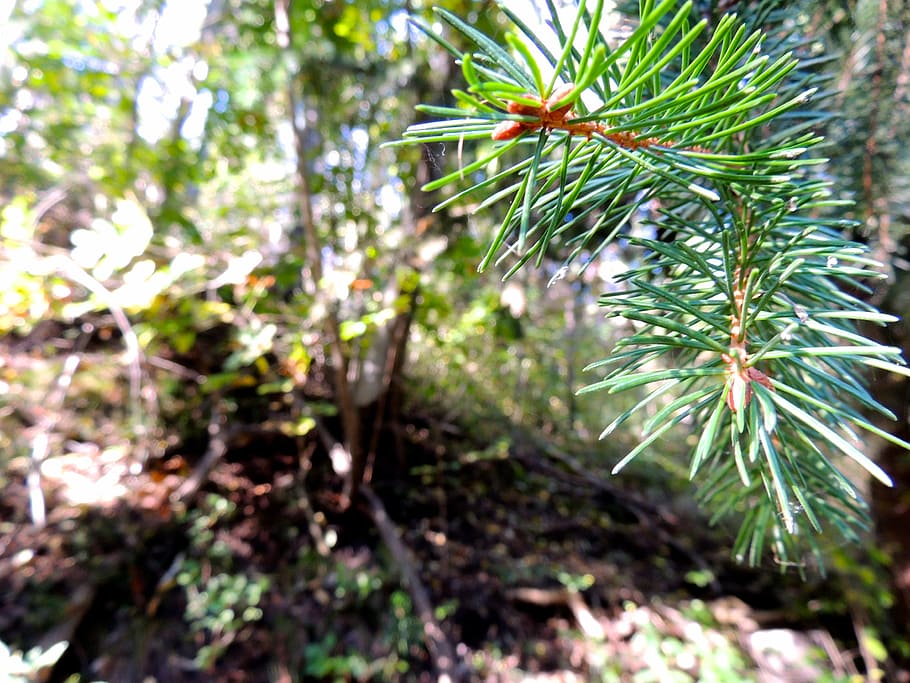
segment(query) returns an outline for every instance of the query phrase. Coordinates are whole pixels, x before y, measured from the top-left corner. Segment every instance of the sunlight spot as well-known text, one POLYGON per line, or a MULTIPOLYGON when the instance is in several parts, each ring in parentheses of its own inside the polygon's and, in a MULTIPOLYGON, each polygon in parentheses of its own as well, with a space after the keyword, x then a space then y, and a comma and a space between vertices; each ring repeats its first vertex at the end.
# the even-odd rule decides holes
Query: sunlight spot
POLYGON ((258 251, 252 250, 247 250, 241 256, 230 258, 227 269, 219 276, 209 283, 209 286, 214 289, 228 284, 233 285, 238 285, 243 283, 247 277, 262 261, 262 256, 258 251))
POLYGON ((205 124, 209 110, 213 103, 214 99, 210 90, 202 90, 192 101, 190 111, 181 128, 181 133, 182 137, 195 143, 200 144, 205 131, 205 124))
POLYGON ((114 446, 98 453, 94 447, 81 448, 77 451, 46 459, 41 466, 41 473, 49 485, 57 489, 57 495, 68 504, 79 505, 108 506, 116 502, 129 491, 123 480, 129 475, 126 459, 127 448, 120 446, 114 446))
POLYGON ((155 32, 154 47, 156 51, 161 52, 173 47, 186 47, 199 39, 203 23, 207 15, 209 0, 197 0, 193 1, 181 0, 168 0, 162 9, 155 32))
POLYGON ((369 134, 365 128, 361 127, 354 127, 351 132, 351 139, 357 151, 362 152, 366 150, 369 142, 369 134))
POLYGON ((324 537, 325 543, 328 548, 332 548, 336 545, 338 541, 338 537, 337 532, 333 529, 328 529, 326 532, 324 537))
POLYGON ((208 77, 209 69, 207 62, 200 59, 195 62, 192 71, 192 77, 198 81, 203 81, 208 77))
POLYGON ((16 130, 19 126, 26 118, 21 112, 16 109, 9 109, 6 113, 0 116, 0 136, 8 134, 16 130))
POLYGON ((379 191, 378 204, 391 218, 395 218, 399 216, 402 209, 402 194, 397 190, 395 186, 386 184, 379 191))
POLYGON ((14 568, 19 568, 31 561, 36 553, 31 549, 23 549, 15 554, 12 559, 11 563, 14 568))

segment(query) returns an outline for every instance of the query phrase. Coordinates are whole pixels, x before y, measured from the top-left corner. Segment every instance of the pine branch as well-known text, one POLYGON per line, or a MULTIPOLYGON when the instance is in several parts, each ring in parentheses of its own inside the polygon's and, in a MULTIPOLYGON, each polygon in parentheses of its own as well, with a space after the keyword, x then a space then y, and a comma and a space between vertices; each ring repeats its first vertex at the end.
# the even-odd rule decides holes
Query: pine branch
POLYGON ((508 206, 480 268, 512 258, 507 277, 534 258, 538 267, 557 244, 571 260, 587 249, 591 260, 620 235, 644 254, 641 262, 618 279, 620 290, 600 298, 609 315, 634 322, 634 332, 616 345, 609 357, 587 366, 601 377, 578 393, 636 391, 642 398, 605 428, 602 438, 634 421, 641 424, 640 443, 613 468, 616 473, 682 424, 695 425, 700 435, 691 455, 690 477, 699 479, 698 498, 712 509, 716 520, 734 512, 744 519, 733 554, 756 564, 768 546, 783 566, 799 560, 807 547, 821 563, 820 531, 827 528, 854 539, 867 522, 865 502, 837 463, 850 459, 887 486, 891 479, 859 448, 863 431, 910 449, 909 445, 866 420, 861 409, 894 417, 867 392, 865 381, 867 366, 907 374, 897 348, 880 345, 858 333, 856 323, 891 321, 857 296, 880 272, 863 247, 842 237, 850 222, 831 217, 847 207, 818 175, 822 139, 816 131, 832 112, 805 106, 813 95, 822 103, 829 94, 815 69, 827 58, 798 59, 805 39, 782 28, 786 15, 769 1, 757 3, 750 20, 777 25, 772 37, 728 14, 709 27, 708 20, 691 21, 692 3, 641 1, 637 28, 616 45, 599 29, 605 3, 594 0, 582 6, 571 28, 562 25, 551 4, 553 39, 538 35, 506 9, 517 29, 502 45, 443 9, 438 17, 473 47, 464 53, 424 25, 415 24, 460 62, 468 90, 453 90, 458 107, 420 107, 440 120, 409 127, 400 144, 477 142, 476 159, 424 187, 428 190, 466 184, 440 207, 478 193, 481 207, 508 206), (632 222, 651 226, 670 241, 629 236, 632 222))

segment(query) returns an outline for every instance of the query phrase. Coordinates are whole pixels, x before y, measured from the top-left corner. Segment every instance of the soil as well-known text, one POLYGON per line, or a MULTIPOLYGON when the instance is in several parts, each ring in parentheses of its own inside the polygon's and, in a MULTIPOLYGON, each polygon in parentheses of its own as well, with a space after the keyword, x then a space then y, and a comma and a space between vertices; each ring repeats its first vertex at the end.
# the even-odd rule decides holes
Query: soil
POLYGON ((753 634, 784 629, 826 647, 824 670, 845 675, 862 671, 861 651, 855 647, 855 620, 839 601, 844 592, 837 579, 737 566, 729 559, 730 530, 713 528, 685 498, 662 489, 662 481, 601 480, 595 452, 577 449, 570 455, 503 422, 501 439, 494 444, 426 407, 402 409, 386 424, 371 486, 407 550, 397 556, 378 532, 375 513, 364 499, 341 511, 342 484, 317 428, 305 435, 289 435, 270 408, 234 412, 248 421, 210 422, 208 428, 179 429, 157 456, 143 461, 101 416, 90 439, 79 402, 71 402, 54 424, 51 454, 41 472, 48 514, 44 526, 33 524, 27 480, 30 459, 21 444, 33 443, 39 422, 8 407, 1 417, 21 430, 0 483, 0 639, 14 651, 68 643, 59 661, 38 669, 31 681, 101 680, 110 682, 435 680, 439 662, 427 647, 426 621, 414 607, 414 588, 401 581, 409 564, 428 595, 444 638, 456 652, 458 675, 465 680, 508 681, 654 680, 654 651, 675 668, 677 680, 700 680, 718 651, 730 654, 726 680, 751 680, 769 668, 749 646, 753 634))

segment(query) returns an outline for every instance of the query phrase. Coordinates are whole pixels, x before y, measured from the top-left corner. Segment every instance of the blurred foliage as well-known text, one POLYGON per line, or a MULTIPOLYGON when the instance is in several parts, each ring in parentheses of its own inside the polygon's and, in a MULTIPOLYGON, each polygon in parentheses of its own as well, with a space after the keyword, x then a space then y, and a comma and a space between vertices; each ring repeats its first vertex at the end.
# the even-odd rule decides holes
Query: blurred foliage
MULTIPOLYGON (((44 545, 29 521, 22 485, 33 465, 43 473, 52 527, 71 556, 54 570, 83 569, 111 590, 110 602, 100 602, 111 635, 130 618, 142 626, 124 648, 165 667, 171 645, 192 674, 244 667, 243 649, 287 662, 294 680, 395 680, 428 668, 421 623, 387 556, 363 558, 353 548, 372 542, 361 519, 332 516, 337 483, 324 459, 308 459, 324 430, 338 433, 326 318, 338 317, 341 347, 355 388, 373 382, 394 321, 411 315, 403 357, 402 405, 418 424, 404 434, 429 452, 450 440, 439 456, 411 462, 383 440, 384 466, 411 486, 397 503, 430 508, 448 478, 474 486, 466 514, 504 487, 517 496, 531 490, 523 464, 509 461, 524 430, 597 477, 636 443, 636 429, 623 430, 596 448, 591 430, 638 403, 645 394, 575 397, 588 349, 607 355, 626 328, 597 314, 596 300, 635 259, 627 244, 617 244, 600 269, 562 270, 560 254, 548 253, 542 271, 518 274, 508 286, 476 269, 502 212, 451 208, 430 212, 442 197, 416 189, 460 166, 463 148, 455 141, 418 148, 380 148, 423 117, 413 109, 418 102, 454 107, 449 90, 463 78, 448 54, 406 22, 408 14, 433 27, 431 4, 422 0, 296 0, 289 4, 286 27, 272 0, 216 0, 212 2, 32 0, 0 3, 0 474, 4 536, 39 549, 37 560, 0 557, 30 596, 25 617, 3 616, 18 629, 2 634, 0 676, 33 671, 62 652, 32 650, 36 637, 65 618, 69 591, 61 582, 30 573, 43 556, 52 565, 60 542, 44 545), (292 452, 303 473, 289 485, 254 494, 261 481, 221 478, 184 509, 167 496, 189 477, 218 426, 242 445, 238 461, 292 452), (79 518, 120 502, 130 523, 121 528, 103 517, 89 524, 79 518), (170 616, 186 625, 178 643, 159 637, 151 625, 170 616), (262 632, 285 636, 289 652, 263 654, 262 632), (255 564, 269 542, 284 554, 282 564, 255 564), (315 234, 323 277, 317 281, 306 238, 315 234), (247 546, 236 542, 256 521, 266 531, 247 546), (322 530, 328 554, 317 553, 305 530, 322 530), (80 359, 67 387, 56 389, 71 355, 80 359), (45 464, 30 462, 43 434, 48 440, 45 464), (503 483, 486 475, 502 465, 509 474, 503 483), (319 510, 303 515, 306 494, 319 510), (174 583, 155 586, 172 567, 174 583)), ((687 473, 677 457, 693 445, 689 425, 682 425, 652 456, 661 468, 636 463, 646 496, 670 505, 685 490, 687 473)), ((559 567, 553 562, 483 566, 494 582, 553 582, 580 594, 591 588, 588 570, 559 567)), ((709 668, 745 671, 729 643, 712 650, 641 628, 643 651, 694 656, 709 668)), ((505 17, 491 1, 441 0, 435 3, 494 36, 504 35, 505 17)), ((870 604, 887 592, 846 552, 835 560, 874 622, 885 617, 870 604)), ((473 653, 479 669, 516 668, 503 643, 483 641, 473 653)), ((430 569, 438 620, 461 618, 465 608, 430 569)), ((434 548, 424 521, 407 530, 414 546, 434 548)), ((691 571, 687 583, 702 590, 715 577, 704 569, 691 571)), ((559 515, 569 517, 580 504, 562 500, 559 515)), ((532 504, 546 506, 549 490, 532 504)))

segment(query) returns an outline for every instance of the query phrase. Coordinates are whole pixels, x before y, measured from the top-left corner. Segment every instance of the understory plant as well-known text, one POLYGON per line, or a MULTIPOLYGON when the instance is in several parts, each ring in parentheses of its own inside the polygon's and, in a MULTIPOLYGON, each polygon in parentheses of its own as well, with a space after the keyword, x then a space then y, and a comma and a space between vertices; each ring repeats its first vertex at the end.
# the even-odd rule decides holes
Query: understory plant
POLYGON ((409 127, 398 144, 457 144, 459 167, 423 187, 427 191, 456 186, 437 209, 471 198, 480 210, 501 211, 503 219, 478 267, 500 266, 508 277, 529 264, 539 267, 552 257, 594 263, 614 240, 636 251, 636 258, 600 302, 607 315, 625 320, 631 333, 586 368, 597 377, 580 393, 637 391, 640 399, 605 428, 602 436, 641 424, 640 441, 613 469, 614 474, 681 424, 695 433, 688 472, 715 521, 734 513, 743 521, 732 551, 738 560, 758 563, 769 547, 782 566, 803 562, 807 549, 821 563, 823 528, 855 540, 869 518, 851 460, 884 485, 892 481, 863 450, 864 432, 910 447, 872 422, 866 414, 895 417, 870 394, 866 378, 875 370, 908 374, 897 348, 876 343, 862 332, 863 326, 893 321, 867 302, 870 283, 883 276, 863 245, 850 240, 849 203, 839 198, 826 178, 821 129, 832 113, 813 42, 802 37, 788 3, 761 0, 747 4, 743 15, 702 16, 691 2, 640 0, 636 22, 621 26, 609 17, 604 0, 581 0, 572 23, 564 22, 554 0, 546 0, 547 28, 537 28, 503 4, 514 29, 501 36, 488 36, 454 14, 438 8, 441 31, 415 21, 415 25, 459 62, 467 88, 453 90, 454 106, 419 106, 433 120, 409 127))

